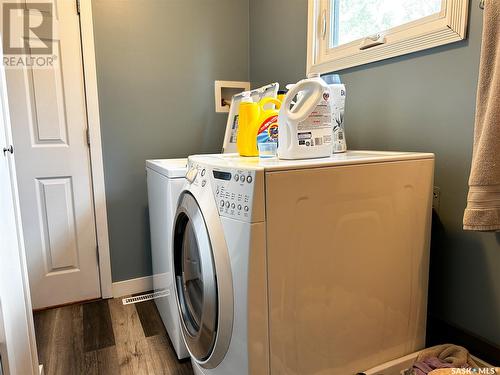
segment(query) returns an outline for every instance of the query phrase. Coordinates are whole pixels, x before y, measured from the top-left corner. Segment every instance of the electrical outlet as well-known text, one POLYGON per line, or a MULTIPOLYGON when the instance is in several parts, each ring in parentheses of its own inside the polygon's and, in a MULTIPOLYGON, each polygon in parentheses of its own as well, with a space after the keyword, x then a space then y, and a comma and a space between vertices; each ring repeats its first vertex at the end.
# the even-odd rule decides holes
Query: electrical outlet
POLYGON ((440 199, 440 188, 438 187, 434 187, 433 190, 433 197, 432 206, 436 213, 439 213, 440 199))

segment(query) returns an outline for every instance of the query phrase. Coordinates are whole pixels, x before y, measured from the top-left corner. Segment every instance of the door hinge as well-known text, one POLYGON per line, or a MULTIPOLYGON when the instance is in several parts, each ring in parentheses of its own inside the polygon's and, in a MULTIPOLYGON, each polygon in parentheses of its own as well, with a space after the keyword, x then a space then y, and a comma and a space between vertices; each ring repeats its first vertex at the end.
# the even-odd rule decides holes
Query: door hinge
POLYGON ((76 10, 78 15, 80 15, 81 7, 81 0, 76 0, 76 10))
POLYGON ((91 143, 90 136, 89 128, 87 128, 86 131, 86 138, 87 144, 89 147, 91 143))

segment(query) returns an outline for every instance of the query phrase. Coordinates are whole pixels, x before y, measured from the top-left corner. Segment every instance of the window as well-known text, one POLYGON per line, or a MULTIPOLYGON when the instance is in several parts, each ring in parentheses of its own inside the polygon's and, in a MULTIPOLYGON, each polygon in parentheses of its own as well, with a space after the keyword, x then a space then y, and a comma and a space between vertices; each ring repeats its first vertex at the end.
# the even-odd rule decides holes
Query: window
POLYGON ((308 72, 325 73, 405 54, 465 39, 469 0, 309 0, 308 51, 308 72))

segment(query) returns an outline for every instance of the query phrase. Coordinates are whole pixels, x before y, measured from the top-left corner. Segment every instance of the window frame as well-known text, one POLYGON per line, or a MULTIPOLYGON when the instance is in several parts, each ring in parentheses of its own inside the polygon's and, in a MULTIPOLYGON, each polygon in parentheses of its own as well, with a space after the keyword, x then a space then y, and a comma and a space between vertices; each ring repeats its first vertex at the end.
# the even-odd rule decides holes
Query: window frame
POLYGON ((360 50, 361 43, 370 41, 368 37, 335 47, 330 48, 329 43, 332 30, 330 11, 331 0, 308 0, 308 38, 307 61, 307 73, 327 73, 407 54, 466 39, 469 4, 469 0, 443 0, 443 6, 440 13, 422 18, 393 28, 382 34, 381 39, 383 43, 360 50))

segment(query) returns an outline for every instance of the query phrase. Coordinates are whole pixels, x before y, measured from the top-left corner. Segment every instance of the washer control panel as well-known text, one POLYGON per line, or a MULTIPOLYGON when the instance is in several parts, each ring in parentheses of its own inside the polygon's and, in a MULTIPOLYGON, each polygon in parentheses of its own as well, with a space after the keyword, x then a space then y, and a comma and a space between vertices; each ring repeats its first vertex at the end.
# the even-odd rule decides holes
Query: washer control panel
POLYGON ((219 170, 215 169, 211 171, 212 176, 214 196, 218 206, 219 215, 247 221, 250 221, 252 212, 252 200, 254 188, 255 171, 243 170, 219 170))
POLYGON ((253 170, 243 170, 226 168, 210 167, 201 164, 189 162, 188 169, 185 177, 188 182, 204 190, 209 186, 211 186, 219 215, 248 222, 251 222, 252 217, 253 199, 256 172, 253 170))

